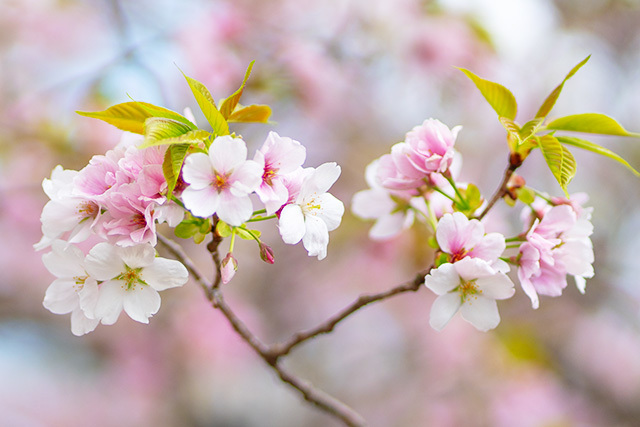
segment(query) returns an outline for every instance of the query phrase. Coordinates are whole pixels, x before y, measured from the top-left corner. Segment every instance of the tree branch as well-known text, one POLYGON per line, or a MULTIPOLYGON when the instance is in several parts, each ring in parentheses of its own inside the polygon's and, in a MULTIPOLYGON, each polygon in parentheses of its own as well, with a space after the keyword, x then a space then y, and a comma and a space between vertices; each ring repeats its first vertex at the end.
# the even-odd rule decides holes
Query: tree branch
POLYGON ((499 187, 494 194, 484 209, 476 218, 480 220, 492 209, 496 202, 504 196, 508 192, 507 186, 511 177, 516 169, 520 167, 523 161, 520 155, 516 153, 511 153, 509 160, 509 165, 504 174, 503 179, 499 187))

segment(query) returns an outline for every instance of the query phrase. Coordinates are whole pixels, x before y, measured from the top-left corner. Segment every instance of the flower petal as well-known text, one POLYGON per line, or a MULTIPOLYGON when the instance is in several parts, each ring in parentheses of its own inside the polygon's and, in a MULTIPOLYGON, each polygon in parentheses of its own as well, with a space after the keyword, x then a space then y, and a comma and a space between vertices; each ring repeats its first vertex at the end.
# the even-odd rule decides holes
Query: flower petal
POLYGON ((124 271, 124 263, 117 252, 117 248, 106 242, 101 242, 94 246, 90 251, 85 260, 85 270, 94 278, 100 281, 104 281, 112 279, 116 277, 124 271))
POLYGON ((300 196, 304 197, 313 193, 320 194, 326 193, 329 189, 336 181, 340 175, 341 169, 334 161, 320 165, 304 182, 300 192, 300 196))
POLYGON ((79 304, 79 298, 76 289, 77 285, 74 279, 55 279, 47 289, 43 303, 44 307, 53 313, 58 314, 66 314, 72 312, 79 304))
POLYGON ((52 243, 52 251, 43 255, 42 260, 46 268, 55 276, 59 278, 68 278, 84 276, 86 275, 84 268, 83 269, 84 253, 78 248, 63 241, 57 240, 52 243))
POLYGON ((477 220, 470 220, 463 214, 459 212, 455 212, 452 214, 445 214, 437 224, 436 239, 442 251, 451 254, 455 254, 463 250, 471 250, 475 245, 479 243, 484 235, 484 226, 477 220))
POLYGON ((444 328, 457 312, 461 304, 460 296, 456 293, 445 293, 444 295, 440 295, 434 302, 431 308, 430 315, 430 326, 435 330, 440 331, 444 328))
POLYGON ((235 196, 244 196, 256 190, 260 185, 262 181, 263 169, 256 161, 248 160, 238 166, 230 176, 229 179, 232 182, 231 191, 235 196))
POLYGON ((92 319, 86 316, 84 312, 78 307, 71 314, 71 329, 72 333, 76 336, 81 336, 95 330, 99 322, 99 319, 92 319))
POLYGON ((240 138, 234 138, 229 135, 216 137, 209 148, 209 157, 214 169, 216 172, 225 174, 232 171, 246 161, 247 153, 246 143, 240 138))
POLYGON ((459 276, 464 280, 468 281, 484 277, 491 277, 497 273, 492 269, 488 262, 479 258, 471 258, 467 257, 453 264, 459 276))
POLYGON ((281 237, 286 244, 296 244, 301 241, 306 231, 305 224, 305 219, 301 207, 295 204, 289 204, 282 209, 279 220, 278 226, 281 237))
POLYGON ((327 226, 324 221, 314 215, 305 217, 305 225, 306 231, 302 239, 305 248, 308 252, 308 256, 317 256, 319 261, 325 258, 327 253, 327 246, 329 242, 329 238, 327 226))
POLYGON ((117 249, 121 258, 125 264, 131 268, 147 267, 153 263, 155 256, 155 248, 150 244, 142 244, 138 245, 125 247, 118 247, 117 249))
POLYGON ((233 226, 239 226, 252 217, 253 207, 250 197, 247 195, 240 197, 236 197, 227 191, 223 191, 220 195, 220 204, 217 210, 218 217, 223 221, 233 226))
POLYGON ((345 208, 342 202, 330 193, 325 193, 318 196, 315 200, 321 207, 315 215, 322 220, 326 224, 328 231, 334 231, 340 224, 345 208))
POLYGON ((515 294, 514 284, 508 276, 502 273, 497 273, 492 276, 478 278, 475 283, 477 287, 481 290, 484 297, 492 299, 506 299, 511 297, 515 294))
POLYGON ((435 293, 438 295, 443 295, 451 291, 460 285, 460 278, 453 264, 449 263, 441 264, 437 269, 432 269, 429 274, 425 278, 425 285, 435 293))
POLYGON ((211 185, 215 180, 215 172, 209 156, 203 153, 193 153, 186 157, 182 171, 184 181, 190 185, 194 189, 202 189, 211 185))
POLYGON ((101 320, 101 324, 109 325, 114 324, 117 320, 123 308, 123 302, 126 292, 122 281, 105 281, 100 287, 99 295, 95 309, 95 317, 101 320))
POLYGON ((141 286, 131 290, 126 291, 123 301, 123 307, 126 313, 134 320, 143 323, 148 323, 148 319, 159 310, 161 303, 161 299, 157 291, 149 286, 141 286))
POLYGON ((467 300, 461 307, 461 314, 463 318, 472 324, 480 331, 487 331, 496 327, 500 323, 500 318, 496 302, 495 300, 481 296, 467 300))
POLYGON ((195 216, 206 218, 214 214, 220 205, 220 197, 218 192, 214 187, 210 186, 203 189, 196 189, 190 186, 182 192, 182 199, 187 209, 195 216))
POLYGON ((161 291, 166 289, 184 285, 188 279, 188 271, 180 261, 157 257, 153 260, 152 264, 144 268, 141 273, 141 277, 146 283, 157 291, 161 291))

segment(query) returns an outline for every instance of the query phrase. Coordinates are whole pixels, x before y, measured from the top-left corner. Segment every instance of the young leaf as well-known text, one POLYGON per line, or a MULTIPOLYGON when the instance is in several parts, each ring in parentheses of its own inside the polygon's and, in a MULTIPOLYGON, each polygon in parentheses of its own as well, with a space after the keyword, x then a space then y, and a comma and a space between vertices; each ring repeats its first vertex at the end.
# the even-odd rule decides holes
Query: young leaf
POLYGON ((590 54, 582 61, 573 68, 567 75, 561 83, 561 84, 556 87, 545 100, 540 108, 536 114, 535 118, 542 118, 546 117, 553 107, 559 96, 561 92, 566 81, 570 78, 590 59, 590 54))
POLYGON ((231 236, 233 232, 232 228, 228 224, 223 221, 219 220, 216 226, 216 231, 218 235, 224 238, 227 237, 231 236))
POLYGON ((162 144, 160 141, 167 140, 165 139, 178 137, 192 131, 192 130, 188 125, 172 119, 160 117, 149 117, 144 124, 144 132, 145 140, 144 145, 145 147, 162 144))
POLYGON ((567 190, 567 186, 574 176, 576 171, 576 163, 574 158, 570 152, 561 144, 555 136, 549 134, 538 138, 538 143, 547 164, 552 173, 560 185, 566 196, 569 197, 567 190))
POLYGON ((143 102, 136 102, 152 117, 161 117, 175 120, 184 124, 191 128, 192 130, 196 130, 197 126, 185 117, 178 113, 168 109, 151 104, 143 102))
POLYGON ((238 106, 241 108, 237 108, 228 118, 228 122, 243 122, 264 123, 268 123, 271 113, 271 108, 267 105, 252 105, 241 107, 239 103, 238 106))
POLYGON ((243 92, 243 90, 250 75, 253 65, 256 61, 252 61, 249 65, 246 71, 244 78, 240 87, 230 96, 223 101, 220 107, 220 112, 224 118, 224 119, 228 119, 238 103, 241 96, 243 92))
POLYGON ((260 237, 261 233, 259 230, 246 230, 239 227, 234 227, 234 233, 244 240, 253 240, 260 237))
POLYGON ((583 114, 571 115, 554 120, 546 125, 546 129, 555 130, 570 131, 608 135, 627 136, 640 137, 640 134, 629 132, 625 129, 614 119, 603 114, 595 113, 585 113, 583 114))
POLYGON ((189 144, 175 144, 168 147, 165 155, 162 167, 164 176, 167 183, 167 198, 169 198, 174 190, 178 180, 184 159, 185 158, 189 148, 189 144))
POLYGON ((146 148, 152 146, 164 145, 179 144, 199 144, 199 143, 207 140, 212 134, 204 130, 199 129, 197 130, 193 130, 181 135, 173 137, 168 137, 160 139, 155 139, 145 138, 145 142, 138 148, 146 148))
POLYGON ((522 143, 526 141, 535 134, 543 122, 543 118, 536 118, 529 121, 523 125, 519 132, 522 143))
POLYGON ((153 116, 139 102, 127 102, 112 106, 103 111, 95 112, 89 112, 75 111, 80 115, 87 117, 96 118, 104 121, 122 130, 144 135, 144 126, 145 120, 153 116))
POLYGON ((211 126, 215 135, 218 136, 228 135, 229 133, 228 123, 216 107, 214 100, 207 88, 200 82, 183 74, 199 106, 205 117, 211 126))
POLYGON ((614 160, 622 164, 632 171, 636 176, 640 177, 640 173, 635 169, 626 161, 622 157, 610 150, 589 141, 573 137, 567 137, 559 136, 557 138, 560 143, 573 146, 587 150, 604 156, 614 160))
POLYGON ((185 219, 174 228, 174 233, 178 238, 188 239, 199 233, 200 224, 192 220, 185 219))
POLYGON ((499 117, 505 117, 514 121, 517 111, 517 104, 514 96, 507 88, 499 84, 479 77, 470 71, 462 68, 458 68, 470 79, 471 79, 494 110, 495 110, 499 117))
POLYGON ((520 131, 520 127, 516 122, 511 119, 504 117, 499 117, 499 120, 507 132, 507 139, 509 146, 511 152, 514 152, 521 143, 520 131))

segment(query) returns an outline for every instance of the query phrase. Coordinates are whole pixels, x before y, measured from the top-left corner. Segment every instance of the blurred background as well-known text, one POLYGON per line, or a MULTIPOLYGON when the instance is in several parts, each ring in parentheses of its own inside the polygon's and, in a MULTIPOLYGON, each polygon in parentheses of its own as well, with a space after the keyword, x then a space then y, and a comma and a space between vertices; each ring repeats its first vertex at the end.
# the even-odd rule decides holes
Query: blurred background
MULTIPOLYGON (((164 292, 161 311, 145 326, 122 315, 115 326, 103 326, 81 339, 70 334, 69 317, 51 314, 41 304, 52 278, 31 246, 41 238, 39 216, 46 199, 40 184, 56 164, 75 170, 119 143, 120 131, 97 120, 80 117, 74 110, 95 111, 132 98, 179 110, 196 106, 178 68, 206 84, 217 100, 236 90, 250 61, 257 60, 242 102, 271 104, 275 125, 236 125, 253 153, 272 129, 307 146, 307 167, 337 160, 343 173, 331 191, 349 206, 353 193, 365 188, 364 167, 426 118, 436 117, 449 126, 464 125, 456 143, 464 158, 461 180, 476 182, 487 198, 496 189, 506 164, 505 132, 476 88, 453 66, 464 67, 510 88, 519 102, 520 120, 527 119, 573 66, 591 53, 591 60, 566 85, 552 115, 598 112, 613 116, 631 131, 640 131, 640 0, 329 0, 325 1, 193 0, 0 0, 0 426, 332 426, 340 424, 302 401, 232 331, 223 317, 210 307, 196 283, 164 292)), ((519 287, 515 297, 500 303, 502 322, 493 333, 481 333, 457 316, 440 334, 428 327, 429 311, 434 298, 425 288, 359 311, 330 334, 299 346, 286 361, 293 371, 352 406, 376 426, 640 426, 640 262, 640 187, 636 178, 616 162, 574 149, 579 169, 569 191, 588 191, 593 212, 596 277, 588 281, 586 296, 570 285, 560 298, 544 298, 535 312, 519 287)), ((237 246, 240 271, 224 290, 231 305, 262 340, 273 343, 319 323, 362 294, 384 290, 409 279, 431 262, 422 229, 382 243, 368 240, 369 224, 346 213, 341 228, 331 233, 328 258, 318 263, 300 246, 284 246, 273 223, 263 224, 263 235, 275 251, 276 265, 261 263, 256 245, 242 241, 237 246)), ((536 152, 520 171, 530 185, 556 196, 562 193, 536 152)), ((487 219, 488 230, 518 233, 518 210, 499 206, 487 219)), ((594 139, 640 167, 640 141, 612 137, 594 139)), ((203 246, 184 243, 204 270, 212 272, 203 246)))

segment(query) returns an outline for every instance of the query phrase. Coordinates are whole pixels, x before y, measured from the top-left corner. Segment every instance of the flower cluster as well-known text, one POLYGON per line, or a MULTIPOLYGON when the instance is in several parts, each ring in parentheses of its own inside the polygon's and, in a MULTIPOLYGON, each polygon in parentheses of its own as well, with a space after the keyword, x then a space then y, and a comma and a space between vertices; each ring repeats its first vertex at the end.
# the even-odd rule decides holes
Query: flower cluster
MULTIPOLYGON (((296 245, 301 239, 310 256, 326 257, 329 232, 340 224, 344 209, 343 203, 327 192, 340 175, 340 168, 333 162, 316 168, 302 168, 306 155, 305 148, 297 141, 271 132, 252 160, 247 160, 247 144, 240 138, 227 135, 214 138, 208 148, 204 144, 185 157, 179 181, 170 195, 162 166, 168 150, 166 145, 143 147, 143 139, 127 135, 118 146, 104 155, 95 155, 86 167, 79 171, 54 168, 50 179, 43 180, 43 187, 50 200, 44 207, 41 217, 43 237, 35 246, 37 250, 52 249, 42 257, 45 265, 56 278, 46 292, 44 306, 56 314, 71 314, 71 327, 74 334, 81 335, 94 330, 98 323, 113 324, 123 310, 134 320, 145 323, 160 307, 159 291, 185 284, 188 278, 187 270, 180 262, 157 257, 154 249, 158 242, 157 227, 161 222, 175 228, 201 217, 207 226, 212 216, 218 225, 216 233, 224 223, 233 237, 244 232, 258 241, 262 259, 274 263, 272 250, 259 240, 259 231, 245 228, 245 222, 279 217, 278 227, 285 243, 296 245), (265 209, 253 212, 252 192, 264 204, 265 209), (93 245, 86 255, 77 244, 93 245), (191 214, 185 220, 185 209, 191 214)), ((229 282, 239 267, 231 248, 220 266, 222 283, 229 282)))
POLYGON ((435 236, 431 243, 437 249, 435 265, 425 278, 425 286, 438 295, 431 310, 430 325, 440 331, 459 310, 463 318, 482 331, 494 329, 500 321, 496 300, 509 298, 515 293, 514 284, 507 274, 511 265, 517 266, 517 276, 526 295, 530 297, 534 308, 539 306, 538 294, 558 297, 567 285, 566 275, 572 275, 582 293, 585 289, 585 279, 593 276, 593 248, 589 237, 592 232, 590 220, 591 210, 581 207, 582 196, 578 195, 570 200, 559 198, 536 198, 526 186, 523 177, 514 175, 505 189, 505 201, 509 196, 512 204, 518 199, 518 192, 529 195, 528 206, 521 217, 527 228, 523 234, 507 239, 500 233, 486 233, 477 211, 486 205, 475 185, 456 182, 452 166, 460 160, 453 146, 460 127, 450 129, 438 120, 429 119, 406 134, 405 140, 393 146, 391 151, 367 166, 366 179, 371 188, 355 193, 352 204, 353 213, 363 218, 377 220, 369 233, 371 238, 378 240, 387 239, 410 227, 416 217, 423 219, 430 225, 435 236))

